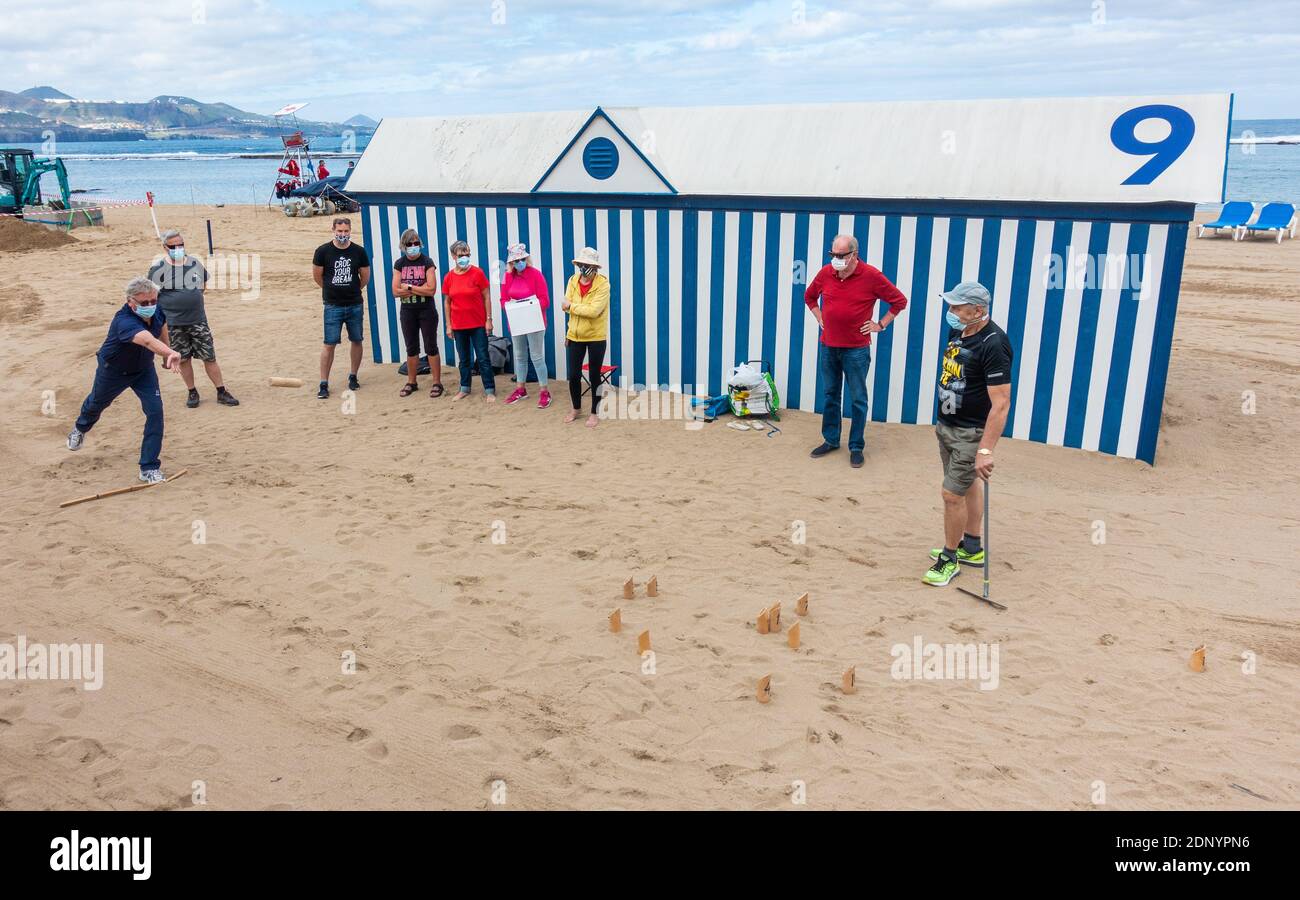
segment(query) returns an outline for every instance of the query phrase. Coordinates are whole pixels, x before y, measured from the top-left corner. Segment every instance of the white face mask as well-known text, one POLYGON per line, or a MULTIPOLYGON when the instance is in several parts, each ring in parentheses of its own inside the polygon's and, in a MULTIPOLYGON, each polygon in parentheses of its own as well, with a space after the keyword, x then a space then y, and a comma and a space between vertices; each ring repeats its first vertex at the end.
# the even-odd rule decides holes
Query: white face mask
POLYGON ((848 267, 848 260, 845 258, 832 257, 831 262, 832 267, 837 271, 842 271, 848 267))

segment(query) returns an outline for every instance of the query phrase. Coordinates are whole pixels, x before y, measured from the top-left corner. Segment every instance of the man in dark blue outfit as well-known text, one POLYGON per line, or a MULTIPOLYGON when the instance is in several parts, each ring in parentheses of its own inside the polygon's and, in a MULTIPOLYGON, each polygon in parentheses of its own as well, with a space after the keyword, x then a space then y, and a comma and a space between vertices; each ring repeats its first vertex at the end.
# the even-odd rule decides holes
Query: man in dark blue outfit
POLYGON ((145 276, 131 279, 126 288, 127 302, 118 310, 110 324, 107 336, 97 355, 98 364, 91 392, 82 405, 80 414, 66 441, 69 450, 80 450, 86 434, 96 423, 105 409, 122 393, 129 388, 139 397, 146 419, 140 458, 140 480, 151 484, 165 480, 160 467, 160 455, 164 430, 163 409, 157 374, 153 364, 154 354, 164 357, 163 367, 178 373, 180 355, 168 345, 165 315, 157 306, 157 286, 145 276))

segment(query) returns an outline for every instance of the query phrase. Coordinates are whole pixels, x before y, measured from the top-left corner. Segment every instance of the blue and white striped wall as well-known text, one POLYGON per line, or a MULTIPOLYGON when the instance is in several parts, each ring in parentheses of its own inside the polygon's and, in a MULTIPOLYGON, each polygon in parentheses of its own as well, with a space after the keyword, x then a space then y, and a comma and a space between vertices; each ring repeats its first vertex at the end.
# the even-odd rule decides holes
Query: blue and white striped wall
MULTIPOLYGON (((932 424, 945 309, 936 294, 964 280, 980 280, 994 296, 993 318, 1008 332, 1016 352, 1008 436, 1153 461, 1169 358, 1190 205, 1075 207, 1038 204, 952 204, 946 212, 925 201, 862 201, 850 212, 811 212, 792 201, 727 198, 625 198, 627 206, 593 207, 585 200, 541 195, 482 196, 483 205, 465 205, 464 195, 408 198, 388 195, 362 199, 363 238, 376 263, 368 298, 374 361, 391 364, 404 358, 390 284, 400 231, 415 226, 444 275, 451 241, 465 238, 492 282, 496 334, 504 333, 497 298, 506 245, 523 240, 552 287, 553 307, 548 322, 547 362, 554 377, 564 378, 563 314, 554 315, 577 248, 596 246, 612 282, 609 355, 627 384, 689 386, 700 394, 719 394, 732 366, 749 358, 771 361, 784 406, 820 413, 816 325, 802 301, 806 282, 826 260, 835 234, 854 233, 866 261, 882 270, 909 299, 909 306, 888 331, 874 337, 869 389, 872 421, 932 424), (1108 258, 1119 283, 1048 284, 1047 263, 1053 255, 1081 266, 1088 255, 1101 273, 1108 258)), ((454 348, 445 341, 443 364, 454 362, 454 348)))

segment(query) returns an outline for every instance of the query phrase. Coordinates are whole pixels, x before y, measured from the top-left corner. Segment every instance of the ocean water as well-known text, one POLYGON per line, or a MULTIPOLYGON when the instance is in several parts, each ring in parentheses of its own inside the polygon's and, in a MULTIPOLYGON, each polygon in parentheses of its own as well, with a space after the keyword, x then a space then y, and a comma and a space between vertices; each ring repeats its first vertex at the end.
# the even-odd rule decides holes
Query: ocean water
MULTIPOLYGON (((157 202, 165 204, 266 203, 271 196, 281 151, 279 139, 226 139, 110 142, 59 142, 54 151, 64 159, 72 187, 80 199, 110 200, 114 199, 143 200, 146 191, 153 191, 157 202)), ((1252 142, 1231 144, 1228 153, 1227 198, 1263 202, 1279 200, 1300 204, 1300 143, 1270 143, 1269 139, 1291 136, 1300 142, 1300 119, 1235 120, 1232 131, 1233 140, 1255 138, 1252 142)), ((330 174, 343 174, 348 160, 356 158, 365 147, 366 136, 358 139, 354 152, 345 154, 341 137, 312 140, 313 153, 324 158, 330 174)), ((44 155, 50 151, 38 144, 19 144, 44 155)), ((45 188, 57 190, 51 175, 46 177, 45 188)))
MULTIPOLYGON (((64 160, 75 199, 105 202, 112 200, 144 200, 147 191, 152 191, 158 204, 200 203, 265 204, 271 197, 283 148, 278 138, 265 139, 165 140, 96 142, 58 141, 53 153, 64 160)), ((351 152, 346 152, 340 137, 312 139, 313 160, 323 159, 330 175, 344 174, 349 160, 358 158, 369 137, 359 135, 351 152)), ((45 195, 57 194, 57 183, 52 174, 43 176, 42 190, 45 195)), ((39 156, 51 155, 49 146, 19 143, 6 145, 32 149, 39 156)))

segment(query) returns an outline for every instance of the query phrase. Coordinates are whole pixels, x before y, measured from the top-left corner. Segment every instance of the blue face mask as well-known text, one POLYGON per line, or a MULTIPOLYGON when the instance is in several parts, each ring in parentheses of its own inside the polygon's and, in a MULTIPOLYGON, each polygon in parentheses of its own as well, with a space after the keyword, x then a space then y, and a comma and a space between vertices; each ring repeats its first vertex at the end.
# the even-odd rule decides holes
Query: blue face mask
POLYGON ((953 329, 963 329, 965 326, 963 322, 949 309, 945 314, 945 319, 949 327, 953 329))
POLYGON ((466 256, 457 257, 457 266, 460 268, 464 268, 469 266, 470 261, 470 257, 466 256))
POLYGON ((418 257, 422 251, 422 247, 418 244, 413 246, 409 246, 405 248, 405 252, 408 257, 413 259, 418 257))
POLYGON ((519 260, 515 262, 514 261, 513 265, 516 271, 521 272, 526 268, 527 264, 525 260, 519 260))
POLYGON ((334 239, 337 243, 341 245, 345 245, 350 242, 350 234, 346 235, 342 235, 336 234, 334 239))
POLYGON ((181 247, 167 248, 170 258, 176 261, 180 261, 184 259, 186 254, 184 246, 179 246, 181 247))
POLYGON ((135 310, 138 315, 145 318, 151 318, 155 313, 157 308, 156 304, 147 306, 139 305, 138 304, 135 310))

